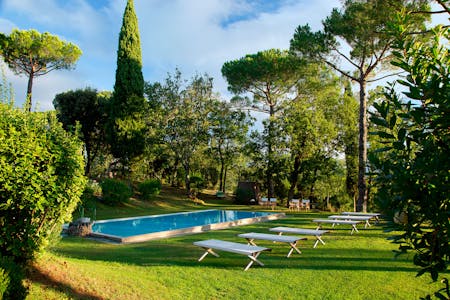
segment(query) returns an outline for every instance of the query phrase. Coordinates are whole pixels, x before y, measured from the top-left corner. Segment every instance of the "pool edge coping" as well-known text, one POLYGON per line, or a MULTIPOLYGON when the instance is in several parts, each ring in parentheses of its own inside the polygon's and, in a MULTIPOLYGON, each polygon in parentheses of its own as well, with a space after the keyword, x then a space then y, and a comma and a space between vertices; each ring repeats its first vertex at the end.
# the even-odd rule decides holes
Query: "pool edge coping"
POLYGON ((286 214, 282 212, 264 216, 249 218, 212 224, 202 225, 179 229, 143 234, 133 236, 125 237, 97 233, 93 232, 89 234, 89 237, 109 240, 117 243, 124 244, 136 243, 172 237, 205 232, 212 230, 218 230, 257 223, 275 220, 285 218, 286 214))

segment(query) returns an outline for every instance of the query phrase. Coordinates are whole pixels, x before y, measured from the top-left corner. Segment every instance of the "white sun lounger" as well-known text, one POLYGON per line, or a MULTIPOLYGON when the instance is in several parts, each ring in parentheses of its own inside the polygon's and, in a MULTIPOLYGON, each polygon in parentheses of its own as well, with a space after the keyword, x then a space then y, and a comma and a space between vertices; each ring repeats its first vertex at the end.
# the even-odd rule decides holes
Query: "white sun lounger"
POLYGON ((304 229, 300 228, 282 227, 275 227, 269 229, 270 231, 277 232, 281 235, 284 233, 294 234, 305 235, 311 235, 316 237, 316 240, 313 247, 315 249, 320 241, 324 246, 325 244, 326 243, 322 240, 321 236, 326 233, 328 232, 328 230, 324 230, 304 229))
POLYGON ((359 223, 361 223, 361 221, 352 220, 354 221, 348 220, 342 220, 324 219, 315 219, 311 221, 318 224, 317 230, 322 228, 322 224, 325 223, 332 224, 332 227, 336 226, 334 225, 347 224, 352 226, 351 234, 352 234, 356 231, 357 232, 359 232, 356 226, 359 223))
POLYGON ((264 267, 264 264, 257 259, 262 251, 271 251, 270 248, 261 247, 257 246, 225 241, 212 239, 210 240, 199 241, 192 243, 195 245, 201 247, 207 251, 197 260, 199 261, 203 260, 208 254, 212 254, 214 256, 219 257, 219 255, 213 251, 213 249, 245 255, 250 259, 250 261, 243 271, 247 271, 252 265, 255 262, 264 267))
POLYGON ((378 224, 379 221, 379 217, 382 215, 379 213, 372 213, 354 212, 343 212, 340 214, 345 215, 362 216, 370 216, 375 219, 378 224))
POLYGON ((371 226, 371 223, 370 225, 369 220, 373 217, 369 216, 364 216, 346 215, 332 215, 328 217, 329 219, 340 220, 346 220, 357 221, 361 221, 365 222, 365 223, 364 227, 366 228, 371 226))
POLYGON ((289 252, 288 253, 287 257, 290 257, 294 249, 297 253, 301 254, 301 252, 297 247, 297 242, 300 240, 306 240, 306 238, 304 237, 290 236, 283 236, 274 234, 256 233, 253 232, 249 233, 239 234, 238 237, 242 237, 247 239, 248 243, 251 245, 257 246, 254 241, 255 239, 258 240, 265 240, 275 242, 281 242, 288 243, 291 247, 289 252))

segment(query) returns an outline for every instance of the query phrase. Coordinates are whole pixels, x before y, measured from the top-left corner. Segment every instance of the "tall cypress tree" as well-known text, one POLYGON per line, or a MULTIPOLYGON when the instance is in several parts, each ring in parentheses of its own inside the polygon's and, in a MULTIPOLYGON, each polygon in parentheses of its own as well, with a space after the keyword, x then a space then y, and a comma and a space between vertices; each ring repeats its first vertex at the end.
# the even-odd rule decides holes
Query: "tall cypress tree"
POLYGON ((134 10, 133 0, 128 0, 123 17, 123 21, 119 37, 117 56, 116 80, 110 106, 109 138, 112 154, 121 161, 123 166, 127 166, 131 158, 141 154, 144 148, 144 133, 145 125, 142 120, 142 115, 145 108, 146 102, 143 96, 144 88, 144 81, 142 73, 142 64, 140 40, 137 17, 134 10))

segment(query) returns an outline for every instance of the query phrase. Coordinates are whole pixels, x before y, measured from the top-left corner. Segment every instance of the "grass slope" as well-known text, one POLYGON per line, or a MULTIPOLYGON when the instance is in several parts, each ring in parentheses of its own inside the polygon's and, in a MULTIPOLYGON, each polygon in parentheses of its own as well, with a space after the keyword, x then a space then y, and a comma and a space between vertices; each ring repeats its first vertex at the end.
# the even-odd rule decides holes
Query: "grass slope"
MULTIPOLYGON (((323 237, 326 244, 313 249, 314 237, 300 243, 301 256, 294 252, 291 258, 285 258, 289 248, 286 244, 259 241, 259 245, 273 248, 271 253, 261 253, 260 260, 265 263, 265 268, 255 265, 246 272, 242 271, 248 260, 245 256, 222 252, 219 259, 209 255, 201 262, 196 261, 204 251, 192 245, 194 241, 213 238, 234 241, 246 242, 235 235, 246 232, 268 232, 269 228, 276 226, 294 226, 306 228, 315 228, 310 219, 327 215, 320 213, 301 213, 290 214, 285 219, 216 231, 127 245, 114 245, 81 238, 64 238, 56 247, 42 255, 35 264, 29 275, 30 293, 28 299, 416 299, 438 289, 438 284, 431 281, 427 276, 415 277, 417 270, 412 262, 412 254, 394 258, 392 250, 397 248, 386 239, 390 235, 385 233, 380 225, 361 230, 359 234, 351 235, 348 227, 340 226, 323 237)), ((227 205, 223 200, 216 202, 209 198, 206 205, 198 205, 187 201, 169 191, 170 196, 164 194, 150 203, 132 202, 123 211, 99 206, 98 217, 118 217, 220 207, 241 209, 246 207, 227 205)))

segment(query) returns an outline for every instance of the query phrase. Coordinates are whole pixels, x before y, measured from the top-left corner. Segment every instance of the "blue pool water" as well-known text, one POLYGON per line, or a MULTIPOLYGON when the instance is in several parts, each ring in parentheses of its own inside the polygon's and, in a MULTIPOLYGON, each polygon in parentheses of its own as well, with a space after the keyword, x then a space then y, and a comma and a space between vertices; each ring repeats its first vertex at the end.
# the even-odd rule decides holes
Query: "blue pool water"
POLYGON ((199 226, 221 223, 232 222, 244 219, 270 218, 275 213, 263 212, 233 211, 225 210, 204 210, 200 211, 186 212, 162 215, 117 219, 98 221, 94 222, 92 228, 92 232, 96 235, 112 236, 118 238, 124 238, 161 232, 172 231, 187 228, 196 228, 199 226))

